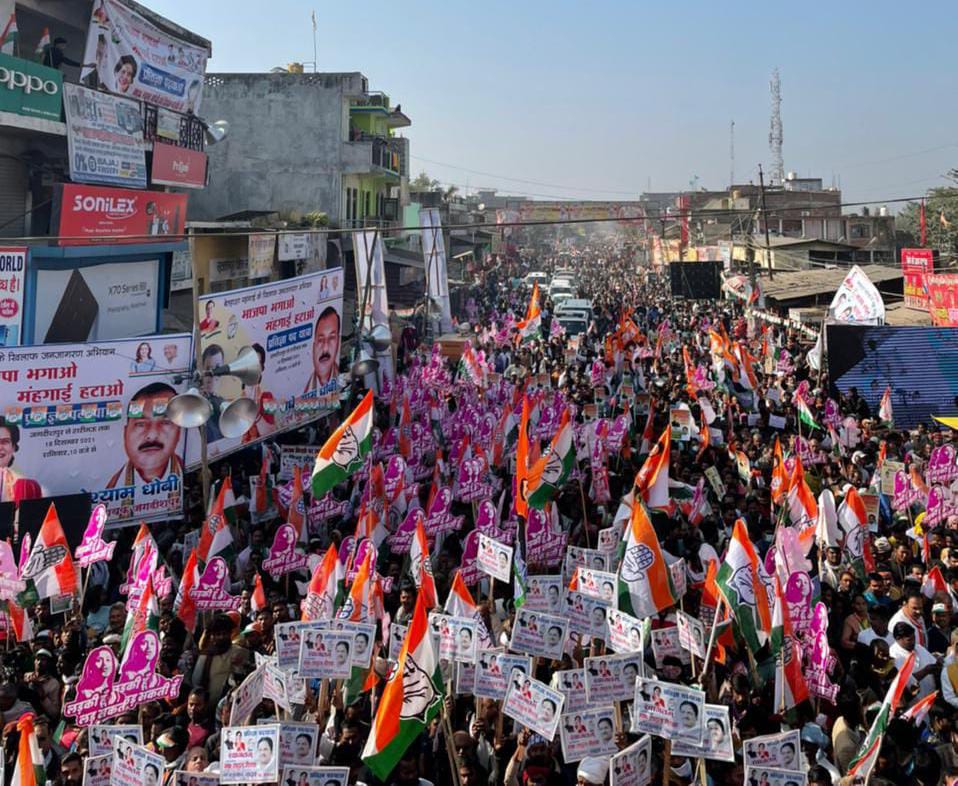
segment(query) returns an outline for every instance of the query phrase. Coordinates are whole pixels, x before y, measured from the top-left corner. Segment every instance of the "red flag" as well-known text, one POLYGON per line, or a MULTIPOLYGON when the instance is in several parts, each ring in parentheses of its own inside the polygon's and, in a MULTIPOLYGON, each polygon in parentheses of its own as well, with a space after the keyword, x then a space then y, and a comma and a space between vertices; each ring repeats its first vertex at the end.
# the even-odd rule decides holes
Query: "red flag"
POLYGON ((920 205, 919 221, 920 227, 920 247, 925 247, 927 239, 926 214, 926 209, 925 200, 922 198, 920 205))

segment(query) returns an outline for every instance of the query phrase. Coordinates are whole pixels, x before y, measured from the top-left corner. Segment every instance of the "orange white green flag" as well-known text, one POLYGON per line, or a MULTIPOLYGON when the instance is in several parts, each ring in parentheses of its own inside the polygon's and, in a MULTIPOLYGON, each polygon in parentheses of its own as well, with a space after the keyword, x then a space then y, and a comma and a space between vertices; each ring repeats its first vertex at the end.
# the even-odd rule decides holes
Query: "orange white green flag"
POLYGON ((431 638, 424 599, 420 593, 397 662, 389 677, 378 706, 362 756, 364 762, 379 780, 386 782, 398 762, 409 747, 427 728, 440 711, 443 697, 443 686, 439 660, 431 638))
POLYGON ((518 332, 517 339, 517 343, 533 339, 539 336, 541 321, 541 311, 539 303, 540 297, 538 282, 534 282, 533 288, 527 308, 525 318, 517 323, 518 332))
POLYGON ((410 547, 410 568, 415 585, 419 592, 419 596, 424 598, 425 606, 430 610, 438 605, 437 592, 428 547, 428 542, 422 518, 417 521, 416 532, 410 547))
POLYGON ((344 481, 363 465, 365 458, 371 452, 374 416, 373 394, 370 390, 360 403, 343 423, 333 432, 317 454, 311 480, 312 491, 314 499, 321 499, 335 486, 344 481))
POLYGON ((22 716, 17 722, 17 729, 20 733, 17 757, 10 786, 42 786, 46 781, 46 771, 43 755, 40 750, 34 725, 35 718, 31 712, 22 716))
POLYGON ((617 608, 639 618, 650 616, 676 603, 677 599, 669 568, 666 562, 657 537, 644 506, 640 500, 634 500, 631 518, 626 530, 617 577, 617 608))
POLYGON ((809 698, 809 690, 802 670, 801 653, 795 637, 788 607, 785 601, 781 583, 777 575, 774 577, 775 587, 775 607, 773 613, 771 643, 773 652, 777 655, 776 666, 774 712, 779 713, 787 711, 809 698))
POLYGON ((26 587, 20 595, 21 606, 26 606, 26 599, 32 598, 41 599, 77 593, 78 589, 76 572, 70 550, 54 504, 51 503, 26 562, 20 566, 20 579, 26 583, 26 587))
POLYGON ((575 463, 576 458, 572 427, 568 409, 563 411, 558 430, 545 454, 529 468, 526 489, 526 501, 529 507, 542 511, 548 502, 554 497, 566 481, 575 463))
POLYGON ((335 545, 330 545, 322 561, 316 568, 309 584, 306 597, 302 605, 301 621, 310 621, 332 619, 343 595, 344 570, 338 558, 338 553, 335 545))
POLYGON ((740 519, 735 524, 726 555, 716 576, 716 586, 732 612, 739 630, 750 650, 755 654, 770 637, 772 623, 768 589, 759 558, 750 539, 744 522, 740 519))
POLYGON ((671 426, 668 425, 647 457, 635 480, 635 487, 650 508, 663 508, 669 506, 669 467, 671 444, 671 426))

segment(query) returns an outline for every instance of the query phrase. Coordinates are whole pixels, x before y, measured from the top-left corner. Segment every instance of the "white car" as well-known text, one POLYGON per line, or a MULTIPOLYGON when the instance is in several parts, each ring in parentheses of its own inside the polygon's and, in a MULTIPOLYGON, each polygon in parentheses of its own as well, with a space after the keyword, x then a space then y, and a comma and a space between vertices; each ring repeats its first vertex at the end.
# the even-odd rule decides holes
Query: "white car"
POLYGON ((526 275, 523 280, 526 285, 531 288, 536 281, 538 281, 540 288, 544 286, 545 282, 548 281, 549 277, 546 273, 539 271, 531 272, 526 275))

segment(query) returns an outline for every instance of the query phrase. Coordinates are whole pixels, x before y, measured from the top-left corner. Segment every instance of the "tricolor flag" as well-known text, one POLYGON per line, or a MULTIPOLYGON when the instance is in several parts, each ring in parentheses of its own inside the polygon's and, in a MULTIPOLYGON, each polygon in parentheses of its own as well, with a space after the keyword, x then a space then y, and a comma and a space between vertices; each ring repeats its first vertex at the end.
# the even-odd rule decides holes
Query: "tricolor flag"
POLYGON ((523 396, 522 411, 516 450, 516 470, 515 474, 516 490, 514 506, 517 514, 524 517, 528 516, 528 508, 527 495, 529 471, 529 447, 528 426, 530 417, 529 396, 523 396))
POLYGON ((316 568, 307 589, 307 595, 302 605, 301 621, 311 621, 332 619, 342 598, 342 584, 344 577, 344 572, 338 558, 336 546, 331 544, 322 561, 316 568))
POLYGON ((879 420, 891 427, 894 423, 893 418, 893 414, 891 392, 890 386, 887 386, 883 394, 879 406, 879 420))
POLYGON ((10 786, 43 786, 46 782, 46 771, 43 755, 40 750, 34 726, 35 717, 33 713, 27 713, 20 717, 17 723, 17 729, 20 733, 17 757, 10 786))
POLYGON ((636 498, 632 506, 632 515, 626 531, 617 578, 617 608, 639 618, 653 615, 678 602, 670 571, 663 554, 657 536, 642 502, 636 498))
POLYGON ((802 671, 802 661, 800 648, 795 638, 789 612, 779 578, 774 576, 775 587, 775 604, 772 622, 771 644, 773 653, 777 654, 776 667, 774 712, 783 713, 800 704, 809 698, 808 687, 802 671))
POLYGON ((0 53, 11 55, 15 55, 19 38, 19 32, 17 24, 15 10, 12 10, 9 18, 4 27, 2 34, 0 34, 0 53))
POLYGON ((484 385, 484 377, 482 369, 473 350, 471 342, 467 340, 465 344, 459 365, 459 375, 466 378, 475 385, 480 387, 484 385))
POLYGON ((668 425, 647 457, 635 480, 635 485, 642 497, 650 508, 663 508, 669 505, 669 468, 671 441, 671 425, 668 425))
POLYGON ((14 600, 8 600, 5 605, 10 622, 18 643, 32 640, 34 635, 32 623, 29 615, 25 609, 18 606, 14 600))
POLYGON ((49 29, 48 27, 44 27, 42 36, 37 45, 35 52, 35 56, 38 60, 42 60, 51 45, 51 39, 49 29))
POLYGON ((312 475, 311 483, 314 499, 321 499, 335 486, 348 478, 361 467, 372 446, 373 420, 373 394, 370 390, 342 425, 333 432, 318 453, 312 475))
POLYGON ((716 586, 729 607, 748 647, 754 653, 760 649, 771 633, 771 613, 767 588, 758 556, 749 538, 747 528, 740 518, 735 524, 725 558, 720 567, 716 577, 716 586))
POLYGON ((373 588, 375 576, 374 551, 368 550, 354 578, 348 594, 342 607, 337 614, 337 618, 357 622, 370 622, 373 598, 373 588))
POLYGON ((439 660, 433 646, 424 599, 419 595, 397 662, 389 677, 378 706, 362 756, 364 762, 379 780, 386 782, 400 759, 413 742, 424 732, 440 710, 443 698, 443 686, 439 660))
POLYGON ((804 399, 800 394, 796 393, 794 398, 799 421, 807 426, 808 428, 821 430, 821 426, 816 422, 812 413, 804 399))
POLYGON ((148 629, 159 633, 159 621, 160 613, 159 604, 154 589, 152 576, 149 576, 135 608, 129 609, 120 645, 120 651, 126 653, 128 645, 133 636, 148 629))
POLYGON ((913 651, 908 655, 891 684, 879 710, 854 760, 850 764, 846 775, 861 776, 866 783, 877 760, 883 737, 907 687, 914 667, 916 655, 913 651))
POLYGON ((418 518, 416 532, 410 547, 410 560, 412 577, 427 610, 435 608, 438 604, 436 588, 428 547, 428 542, 422 518, 418 518))
POLYGON ((818 510, 815 498, 805 479, 804 471, 800 456, 796 455, 794 468, 787 497, 789 516, 792 524, 799 527, 805 527, 818 520, 818 510))
POLYGON ((478 625, 480 648, 492 648, 491 636, 486 625, 478 606, 475 602, 459 571, 455 575, 442 611, 447 615, 476 620, 478 625))
POLYGON ((196 606, 191 594, 193 588, 199 577, 198 572, 198 564, 197 549, 195 546, 190 552, 184 567, 181 580, 178 587, 174 603, 174 613, 182 620, 188 631, 192 633, 195 628, 197 612, 196 606))
POLYGON ((61 595, 76 594, 78 588, 75 568, 68 544, 56 511, 55 505, 51 503, 27 560, 20 568, 20 579, 27 583, 19 598, 25 602, 19 604, 25 607, 29 599, 43 599, 61 595))
POLYGON ((533 288, 527 308, 525 318, 517 323, 518 332, 517 339, 517 343, 538 337, 540 331, 541 319, 541 310, 539 304, 539 300, 540 296, 538 282, 533 283, 533 288))
POLYGON ((901 715, 902 719, 911 722, 917 727, 921 726, 927 716, 930 709, 939 695, 939 691, 934 691, 910 707, 901 715))
POLYGON ((258 611, 267 607, 267 601, 261 575, 257 573, 254 578, 254 583, 253 590, 250 596, 250 602, 251 610, 254 614, 258 611))
POLYGON ((928 599, 933 598, 936 593, 941 592, 949 592, 948 584, 943 575, 941 569, 938 565, 934 565, 924 578, 922 585, 922 592, 928 599))
POLYGON ((851 534, 867 526, 867 512, 863 501, 858 491, 853 487, 849 487, 837 510, 838 521, 845 532, 851 534))
POLYGON ((526 501, 529 507, 542 511, 545 506, 565 483, 575 463, 575 450, 572 425, 570 419, 569 410, 565 409, 561 417, 558 430, 546 452, 529 470, 526 488, 526 501))
POLYGON ((197 548, 197 561, 200 571, 213 556, 222 556, 228 563, 233 557, 233 543, 232 532, 229 526, 230 516, 235 515, 235 498, 232 491, 231 479, 227 476, 221 484, 208 512, 207 519, 202 528, 197 548))
POLYGON ((780 504, 785 499, 790 487, 789 477, 786 468, 779 438, 776 435, 773 448, 773 465, 770 490, 773 503, 780 504))

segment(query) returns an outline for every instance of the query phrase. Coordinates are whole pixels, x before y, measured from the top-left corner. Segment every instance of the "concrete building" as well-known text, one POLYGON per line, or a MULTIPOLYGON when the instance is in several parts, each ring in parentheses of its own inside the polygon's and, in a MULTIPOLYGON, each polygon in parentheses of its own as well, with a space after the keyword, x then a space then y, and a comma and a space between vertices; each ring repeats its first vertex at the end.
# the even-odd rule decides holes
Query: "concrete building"
POLYGON ((384 93, 370 92, 366 77, 359 73, 296 73, 291 70, 272 73, 206 74, 203 113, 211 120, 225 119, 231 125, 227 139, 210 151, 212 175, 209 189, 190 203, 190 219, 211 220, 248 212, 306 213, 316 211, 327 213, 331 225, 346 228, 366 226, 397 227, 408 199, 409 141, 394 133, 412 122, 384 93))

